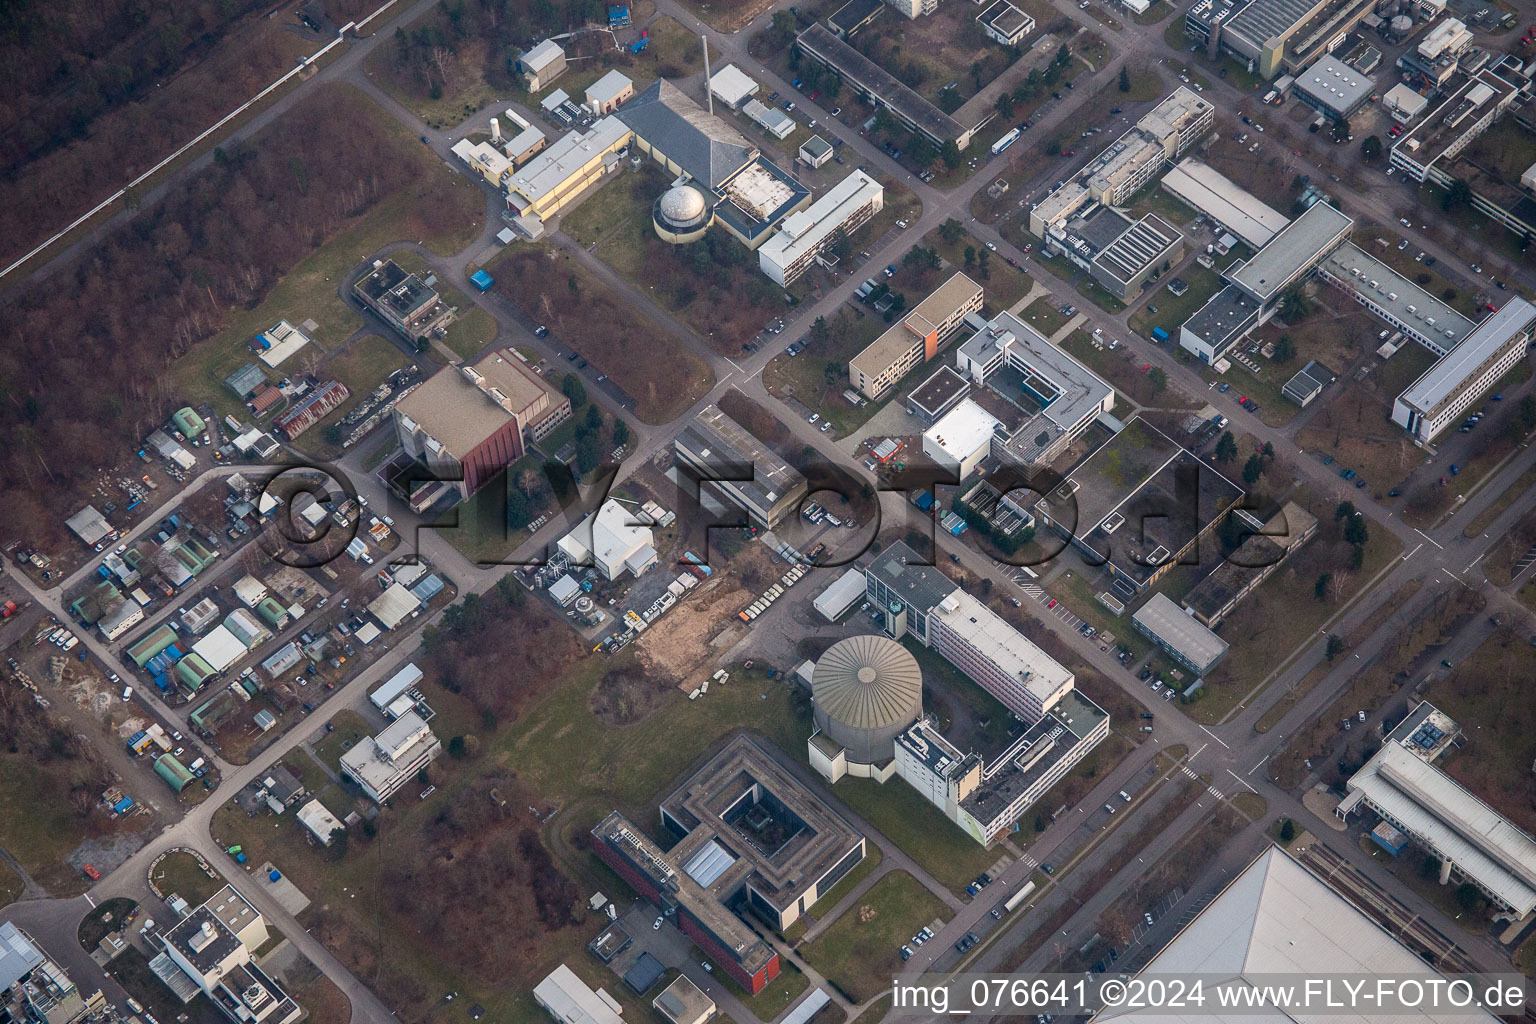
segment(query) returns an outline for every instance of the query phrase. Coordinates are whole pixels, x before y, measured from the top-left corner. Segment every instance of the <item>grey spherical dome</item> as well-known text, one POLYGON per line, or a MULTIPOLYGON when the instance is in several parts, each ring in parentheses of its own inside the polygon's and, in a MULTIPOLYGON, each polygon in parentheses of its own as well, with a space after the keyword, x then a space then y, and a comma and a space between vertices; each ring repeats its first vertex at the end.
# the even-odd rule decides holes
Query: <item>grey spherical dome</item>
POLYGON ((825 734, 847 749, 849 759, 866 764, 887 760, 894 755, 894 738, 922 717, 922 676, 915 659, 901 644, 884 636, 864 635, 844 639, 833 646, 817 662, 811 679, 816 723, 825 734))
POLYGON ((673 187, 660 198, 659 211, 664 219, 674 225, 687 225, 695 222, 704 215, 706 208, 705 200, 698 188, 685 184, 673 187))

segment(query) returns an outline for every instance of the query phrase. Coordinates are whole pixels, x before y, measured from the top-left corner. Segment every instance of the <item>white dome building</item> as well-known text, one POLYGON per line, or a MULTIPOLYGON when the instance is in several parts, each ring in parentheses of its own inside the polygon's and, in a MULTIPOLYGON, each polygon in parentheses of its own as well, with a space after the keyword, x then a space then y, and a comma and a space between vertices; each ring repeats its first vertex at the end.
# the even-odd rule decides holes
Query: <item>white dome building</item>
POLYGON ((895 755, 895 739, 923 717, 921 672, 913 655, 897 642, 880 635, 860 635, 833 644, 816 664, 811 680, 816 732, 809 741, 812 764, 834 781, 843 774, 877 778, 887 773, 895 755))
POLYGON ((713 219, 713 212, 703 192, 694 184, 680 184, 674 186, 657 199, 653 207, 653 225, 659 237, 670 244, 684 244, 697 241, 703 237, 713 219))

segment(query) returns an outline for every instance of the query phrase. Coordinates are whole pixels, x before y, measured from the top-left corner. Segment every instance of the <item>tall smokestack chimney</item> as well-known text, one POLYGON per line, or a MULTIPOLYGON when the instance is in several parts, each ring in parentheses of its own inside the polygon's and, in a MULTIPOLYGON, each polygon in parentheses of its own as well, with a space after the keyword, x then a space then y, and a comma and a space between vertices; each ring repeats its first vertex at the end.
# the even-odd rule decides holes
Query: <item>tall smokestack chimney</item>
POLYGON ((501 133, 498 119, 494 117, 490 121, 490 128, 492 140, 496 142, 501 142, 501 133))
POLYGON ((701 41, 703 49, 703 58, 706 83, 706 89, 708 108, 708 112, 713 116, 713 93, 710 87, 710 79, 711 77, 709 59, 707 36, 701 33, 701 41))

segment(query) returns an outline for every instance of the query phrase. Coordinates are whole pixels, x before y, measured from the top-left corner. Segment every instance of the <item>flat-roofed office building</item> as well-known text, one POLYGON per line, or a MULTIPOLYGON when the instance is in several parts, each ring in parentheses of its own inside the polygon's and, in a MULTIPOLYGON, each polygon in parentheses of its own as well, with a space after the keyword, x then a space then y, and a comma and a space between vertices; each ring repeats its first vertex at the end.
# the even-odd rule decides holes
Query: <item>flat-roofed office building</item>
POLYGON ((673 440, 676 463, 698 487, 702 499, 706 494, 742 509, 760 528, 771 529, 796 512, 809 487, 805 477, 714 404, 699 413, 673 440))
POLYGON ((936 355, 940 346, 963 326, 967 314, 981 311, 983 303, 982 287, 958 271, 849 362, 849 375, 852 386, 869 399, 876 400, 882 397, 913 369, 936 355))
POLYGON ((760 270, 778 285, 787 286, 804 274, 823 254, 827 247, 839 233, 849 234, 866 223, 883 208, 883 185, 864 172, 856 169, 804 209, 785 218, 777 231, 758 248, 760 270))
POLYGON ((1137 630, 1150 638, 1175 660, 1198 676, 1204 676, 1226 653, 1230 645, 1163 594, 1157 592, 1134 613, 1132 620, 1137 630))
POLYGON ((1536 326, 1536 306, 1516 295, 1500 310, 1486 319, 1460 344, 1444 356, 1396 399, 1393 406, 1392 421, 1407 430, 1420 443, 1430 443, 1476 403, 1511 369, 1525 357, 1536 326))
MULTIPOLYGON (((904 126, 927 137, 934 145, 942 148, 946 142, 954 142, 962 150, 967 148, 975 128, 966 127, 908 87, 879 65, 842 40, 824 25, 815 23, 797 36, 797 44, 806 57, 837 72, 848 86, 867 97, 872 104, 884 107, 904 126)), ((892 3, 893 7, 913 18, 912 6, 892 3)), ((910 0, 915 4, 937 4, 937 0, 910 0)))
POLYGON ((1427 702, 1421 702, 1385 739, 1381 748, 1347 783, 1348 794, 1335 811, 1344 820, 1364 805, 1440 859, 1442 885, 1457 877, 1476 886, 1498 907, 1522 918, 1536 908, 1536 840, 1458 783, 1434 763, 1453 746, 1460 732, 1458 724, 1427 702))
POLYGON ((1012 375, 1018 375, 1017 391, 1025 402, 1035 407, 1036 412, 1009 436, 993 439, 992 454, 1006 464, 1027 467, 1049 462, 1067 448, 1099 416, 1114 409, 1114 388, 1066 351, 1053 345, 1011 313, 1001 313, 962 344, 955 355, 958 372, 979 388, 1001 373, 1013 387, 1012 375))

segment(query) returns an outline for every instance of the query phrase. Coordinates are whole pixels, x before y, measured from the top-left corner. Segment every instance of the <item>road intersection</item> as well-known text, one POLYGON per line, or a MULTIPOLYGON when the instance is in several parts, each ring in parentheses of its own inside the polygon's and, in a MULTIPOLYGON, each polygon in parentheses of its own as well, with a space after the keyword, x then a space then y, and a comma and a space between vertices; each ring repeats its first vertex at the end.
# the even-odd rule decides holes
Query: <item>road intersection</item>
MULTIPOLYGON (((1349 497, 1379 529, 1388 530, 1404 549, 1328 627, 1343 635, 1363 624, 1409 580, 1420 579, 1427 586, 1363 640, 1266 733, 1254 725, 1326 658, 1321 634, 1297 652, 1276 652, 1277 673, 1220 725, 1200 726, 1170 706, 1159 714, 1156 733, 1099 782, 1090 795, 1039 836, 1000 881, 1010 891, 1043 862, 1068 863, 1100 829, 1083 825, 1111 796, 1147 771, 1159 749, 1184 746, 1184 765, 1208 779, 1212 791, 1174 818, 1143 857, 1147 864, 1182 841, 1220 801, 1247 790, 1265 798, 1271 815, 1284 814, 1326 836, 1328 826, 1267 776, 1263 766, 1283 745, 1345 692, 1354 673, 1380 653, 1448 580, 1477 588, 1499 607, 1516 608, 1508 588, 1493 587, 1476 572, 1477 561, 1531 506, 1527 495, 1515 501, 1477 538, 1462 537, 1458 523, 1486 508, 1536 462, 1536 451, 1522 446, 1456 515, 1428 532, 1409 527, 1387 506, 1340 486, 1332 471, 1306 456, 1290 460, 1300 480, 1324 492, 1349 497)), ((862 480, 860 465, 764 387, 760 372, 794 337, 739 358, 721 355, 563 235, 559 240, 711 366, 717 383, 681 417, 659 427, 630 421, 633 453, 617 472, 616 483, 669 448, 673 434, 696 413, 734 387, 776 414, 799 441, 862 480)), ((148 865, 168 848, 189 847, 220 866, 228 861, 210 830, 214 811, 232 794, 315 734, 301 725, 245 766, 217 761, 223 779, 218 789, 91 889, 90 900, 129 895, 142 899, 148 865)), ((920 218, 870 255, 868 267, 897 263, 909 247, 951 217, 1022 264, 1029 259, 993 228, 973 219, 970 203, 991 180, 984 168, 958 189, 938 190, 916 179, 862 135, 849 132, 808 98, 799 104, 838 133, 866 165, 905 182, 923 203, 920 218)), ((351 999, 353 1020, 384 1024, 392 1012, 256 883, 242 890, 351 999)), ((349 81, 363 89, 452 164, 448 148, 461 131, 433 131, 374 84, 365 73, 362 59, 385 33, 358 42, 317 74, 315 81, 349 81)), ((1129 331, 1128 316, 1088 308, 1085 325, 1128 340, 1147 361, 1164 369, 1173 385, 1196 394, 1236 421, 1248 416, 1229 396, 1199 388, 1188 366, 1129 331)), ((704 25, 679 0, 658 0, 658 10, 708 35, 713 52, 748 69, 769 87, 790 95, 791 86, 748 54, 746 42, 773 10, 740 32, 725 35, 704 25)), ((465 592, 485 592, 510 568, 470 564, 437 530, 423 528, 407 540, 465 592)), ((3 911, 50 944, 73 941, 73 928, 89 904, 84 899, 27 901, 3 911)), ((469 291, 469 299, 492 314, 500 328, 496 345, 517 344, 556 359, 565 352, 556 339, 534 337, 526 316, 498 294, 469 291)), ((1031 609, 1074 653, 1139 701, 1146 693, 1128 671, 1057 618, 1031 609)), ((1002 964, 1044 913, 1042 907, 1014 914, 966 965, 980 970, 1002 964)), ((1133 886, 1141 871, 1129 865, 1066 923, 1060 946, 1075 948, 1107 905, 1133 886)), ((416 651, 412 638, 343 685, 327 707, 354 706, 416 651)), ((1142 64, 1165 52, 1160 33, 1134 32, 1110 40, 1116 53, 1093 77, 1107 82, 1127 64, 1142 64)), ((461 252, 444 258, 416 250, 446 280, 458 281, 497 229, 500 199, 487 190, 487 216, 479 239, 461 252)), ((1336 851, 1447 934, 1461 934, 1436 910, 1386 876, 1347 841, 1336 851)), ((931 947, 942 955, 960 935, 986 925, 993 898, 964 903, 931 947)), ((853 272, 797 313, 796 323, 830 315, 850 301, 861 277, 853 272)), ((991 559, 939 532, 939 548, 981 578, 998 577, 991 559)), ((1338 198, 1346 212, 1391 224, 1388 197, 1346 192, 1338 198)), ((1036 139, 1098 114, 1063 101, 1047 112, 1033 130, 1036 139)), ((383 508, 389 498, 355 452, 339 464, 360 492, 383 508)), ((574 511, 543 527, 514 553, 513 560, 535 559, 569 527, 574 511)), ((1295 426, 1276 430, 1249 416, 1241 428, 1280 451, 1295 450, 1295 426)), ((89 570, 83 569, 62 586, 46 590, 18 575, 39 605, 63 617, 61 594, 89 570)), ((1507 954, 1490 941, 1464 940, 1470 956, 1490 968, 1509 965, 1507 954)), ((297 100, 295 91, 236 131, 245 138, 273 121, 297 100)), ((1048 157, 1020 193, 1027 195, 1060 176, 1068 161, 1048 157)), ((124 213, 55 258, 33 276, 46 273, 131 215, 124 213)), ((1058 296, 1072 293, 1072 286, 1035 261, 1028 272, 1058 296)), ((87 648, 109 666, 119 666, 117 651, 87 633, 87 648)), ((908 964, 909 972, 954 967, 931 954, 908 964)), ((885 511, 893 517, 910 513, 899 495, 884 495, 885 511)), ((1456 641, 1470 648, 1488 632, 1476 622, 1456 641)), ((583 374, 590 393, 608 394, 594 367, 583 374)), ((179 714, 146 693, 142 697, 169 721, 181 720, 179 714)), ((1230 104, 1248 96, 1223 82, 1214 86, 1230 104)), ((406 23, 435 5, 422 0, 400 16, 406 23)), ((1453 261, 1449 253, 1409 230, 1420 246, 1453 261)), ((1158 62, 1155 73, 1170 87, 1174 75, 1158 62)), ((1075 4, 1056 2, 1063 15, 1077 20, 1075 4)), ((189 489, 232 470, 205 472, 189 489)), ((1259 841, 1250 830, 1234 850, 1259 841)), ((143 197, 153 202, 176 178, 143 197)), ((206 155, 177 175, 197 173, 206 155)), ((1026 964, 1044 966, 1044 950, 1026 964)))

